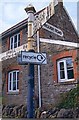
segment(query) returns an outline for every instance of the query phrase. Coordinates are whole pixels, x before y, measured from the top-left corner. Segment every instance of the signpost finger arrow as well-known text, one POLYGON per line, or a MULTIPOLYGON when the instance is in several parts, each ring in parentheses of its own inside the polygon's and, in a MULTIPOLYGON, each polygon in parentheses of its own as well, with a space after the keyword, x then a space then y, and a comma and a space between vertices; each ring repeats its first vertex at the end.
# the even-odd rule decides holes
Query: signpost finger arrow
POLYGON ((41 65, 42 64, 47 64, 46 55, 46 53, 36 53, 24 51, 20 51, 22 52, 18 55, 18 63, 20 64, 24 64, 22 65, 27 64, 28 64, 28 63, 41 65))

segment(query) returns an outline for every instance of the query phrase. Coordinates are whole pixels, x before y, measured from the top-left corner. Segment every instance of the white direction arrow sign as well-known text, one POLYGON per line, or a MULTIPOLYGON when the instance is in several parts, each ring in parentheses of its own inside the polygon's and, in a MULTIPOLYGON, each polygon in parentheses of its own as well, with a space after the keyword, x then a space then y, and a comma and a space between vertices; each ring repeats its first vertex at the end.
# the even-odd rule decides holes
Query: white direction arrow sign
POLYGON ((43 27, 45 29, 51 32, 53 32, 53 33, 58 35, 59 36, 63 37, 63 32, 58 28, 48 23, 45 23, 43 27))
POLYGON ((24 51, 21 51, 20 57, 19 55, 18 58, 18 63, 23 65, 28 63, 37 64, 47 64, 46 55, 46 53, 36 53, 24 51))
POLYGON ((48 22, 46 21, 50 19, 50 18, 54 13, 54 4, 53 0, 52 1, 49 5, 50 6, 48 6, 42 11, 38 14, 38 17, 36 14, 35 19, 33 25, 34 26, 33 29, 33 36, 37 31, 38 30, 46 23, 44 22, 48 22))

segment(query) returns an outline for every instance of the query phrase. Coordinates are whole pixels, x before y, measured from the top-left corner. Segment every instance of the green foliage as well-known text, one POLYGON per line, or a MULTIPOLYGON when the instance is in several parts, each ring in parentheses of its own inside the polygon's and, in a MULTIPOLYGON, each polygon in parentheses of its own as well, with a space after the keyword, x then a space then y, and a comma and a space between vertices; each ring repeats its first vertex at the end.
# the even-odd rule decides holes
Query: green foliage
POLYGON ((79 94, 79 89, 77 88, 73 88, 75 89, 71 90, 68 92, 61 95, 62 100, 60 104, 57 106, 60 108, 74 108, 78 106, 79 104, 78 105, 79 102, 78 97, 79 99, 79 95, 78 92, 79 94))

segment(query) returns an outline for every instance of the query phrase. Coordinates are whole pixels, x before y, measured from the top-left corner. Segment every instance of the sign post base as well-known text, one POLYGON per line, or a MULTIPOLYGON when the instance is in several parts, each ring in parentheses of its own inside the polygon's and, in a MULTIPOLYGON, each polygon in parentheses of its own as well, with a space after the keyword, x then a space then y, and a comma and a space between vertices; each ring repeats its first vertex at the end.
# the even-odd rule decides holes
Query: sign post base
MULTIPOLYGON (((29 77, 28 82, 28 89, 27 94, 28 92, 27 99, 27 118, 34 118, 35 111, 34 102, 34 64, 28 64, 28 73, 29 77)), ((31 52, 35 52, 33 51, 31 51, 31 52)), ((29 52, 30 52, 30 51, 29 51, 29 52)))

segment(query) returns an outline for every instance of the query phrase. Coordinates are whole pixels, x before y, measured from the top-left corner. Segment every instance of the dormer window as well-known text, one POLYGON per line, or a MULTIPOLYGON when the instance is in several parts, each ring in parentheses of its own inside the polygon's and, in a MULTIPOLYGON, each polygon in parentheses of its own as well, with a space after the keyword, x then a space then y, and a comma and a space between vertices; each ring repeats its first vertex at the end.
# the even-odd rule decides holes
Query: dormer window
POLYGON ((16 34, 10 38, 10 49, 12 49, 16 48, 20 46, 20 33, 16 34))

